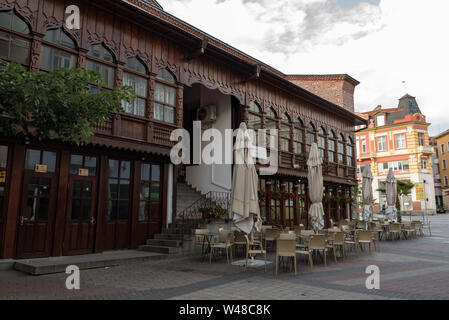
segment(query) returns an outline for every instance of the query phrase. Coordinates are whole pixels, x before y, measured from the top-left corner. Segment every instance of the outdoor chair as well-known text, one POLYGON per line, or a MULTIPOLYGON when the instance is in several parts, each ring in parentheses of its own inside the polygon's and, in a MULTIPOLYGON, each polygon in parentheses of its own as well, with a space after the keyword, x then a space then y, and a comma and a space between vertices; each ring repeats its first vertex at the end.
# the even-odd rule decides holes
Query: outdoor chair
POLYGON ((404 221, 401 230, 405 238, 408 239, 412 238, 412 237, 416 236, 416 231, 414 225, 413 225, 414 223, 410 221, 404 221))
POLYGON ((244 236, 246 243, 246 259, 245 270, 247 269, 248 265, 248 260, 250 256, 260 254, 264 255, 264 259, 265 273, 266 271, 266 250, 265 250, 261 241, 251 243, 247 235, 245 233, 244 236))
POLYGON ((363 221, 358 221, 356 225, 356 228, 359 229, 366 229, 367 222, 363 221))
POLYGON ((234 251, 236 251, 239 246, 245 248, 247 244, 246 238, 246 234, 244 232, 240 231, 234 231, 234 251))
POLYGON ((212 256, 216 248, 217 249, 221 249, 225 250, 228 264, 230 262, 229 258, 229 254, 232 262, 233 257, 232 256, 232 249, 234 237, 234 235, 232 231, 227 231, 220 228, 219 231, 219 242, 218 242, 211 244, 210 255, 210 264, 212 260, 212 256))
POLYGON ((340 220, 338 226, 339 227, 341 228, 343 225, 349 225, 349 222, 346 220, 340 220))
MULTIPOLYGON (((334 249, 335 251, 338 247, 339 248, 342 255, 343 259, 345 258, 345 245, 344 232, 340 231, 329 231, 329 234, 332 234, 334 249)), ((336 253, 336 251, 333 252, 336 253)))
POLYGON ((296 264, 296 234, 288 234, 284 233, 280 234, 276 244, 276 274, 278 274, 279 265, 279 261, 281 257, 286 257, 291 260, 289 264, 291 269, 291 265, 293 262, 295 272, 295 276, 297 271, 296 264))
POLYGON ((372 231, 368 230, 359 230, 358 233, 358 237, 357 241, 359 246, 362 250, 362 245, 368 244, 370 253, 372 254, 371 243, 374 247, 373 236, 373 235, 372 231))
MULTIPOLYGON (((326 247, 328 250, 328 252, 331 248, 332 250, 334 258, 334 261, 337 262, 336 255, 336 249, 334 243, 334 233, 331 232, 330 234, 328 231, 328 235, 326 243, 326 247)), ((330 256, 330 253, 329 254, 330 256)))
POLYGON ((389 225, 389 227, 388 231, 390 240, 397 239, 401 240, 402 236, 401 229, 401 224, 399 223, 393 223, 389 225))
POLYGON ((281 232, 280 230, 276 229, 265 229, 264 231, 263 229, 263 234, 264 248, 268 249, 267 242, 275 242, 281 232))
MULTIPOLYGON (((357 256, 358 256, 358 247, 359 247, 358 243, 357 239, 358 241, 357 235, 359 230, 356 230, 353 236, 350 235, 350 233, 345 232, 344 240, 345 248, 348 244, 351 249, 352 252, 352 247, 355 251, 357 256)), ((345 249, 346 251, 346 248, 345 249)))
POLYGON ((305 230, 305 226, 303 225, 298 225, 300 226, 296 226, 294 227, 294 231, 295 231, 297 235, 299 235, 301 230, 305 230))
MULTIPOLYGON (((423 229, 423 223, 420 221, 415 221, 415 225, 414 223, 416 234, 422 237, 424 236, 423 229)), ((429 225, 429 229, 430 231, 430 227, 429 225)))
POLYGON ((384 231, 379 222, 372 222, 371 221, 369 231, 370 229, 373 233, 373 238, 376 248, 376 243, 380 242, 380 241, 382 238, 384 231))
POLYGON ((327 249, 325 236, 323 235, 311 235, 309 239, 308 248, 309 250, 312 254, 318 252, 318 253, 323 252, 323 257, 325 265, 327 265, 326 254, 327 249))

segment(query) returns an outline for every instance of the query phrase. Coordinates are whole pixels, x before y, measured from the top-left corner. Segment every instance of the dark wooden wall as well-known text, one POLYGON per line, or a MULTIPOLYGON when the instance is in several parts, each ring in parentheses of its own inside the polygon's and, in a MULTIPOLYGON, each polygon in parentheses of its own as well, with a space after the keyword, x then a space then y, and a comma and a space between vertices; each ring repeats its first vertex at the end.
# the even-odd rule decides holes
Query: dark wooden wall
MULTIPOLYGON (((116 84, 122 84, 123 66, 128 57, 137 56, 145 63, 151 75, 149 89, 150 93, 148 107, 151 113, 152 105, 151 101, 154 78, 160 68, 167 68, 176 76, 179 86, 177 101, 177 127, 182 126, 182 87, 199 83, 210 89, 219 89, 222 93, 235 96, 243 106, 255 100, 263 107, 272 107, 279 113, 287 112, 291 119, 301 118, 304 123, 313 122, 316 127, 322 126, 327 130, 332 129, 337 132, 352 136, 353 121, 325 111, 318 106, 299 98, 285 90, 278 88, 258 78, 248 81, 248 72, 236 63, 232 64, 214 55, 205 54, 190 60, 185 58, 195 50, 191 43, 177 33, 163 29, 157 24, 155 19, 120 5, 118 1, 106 0, 89 1, 83 0, 0 0, 0 10, 13 9, 30 24, 33 34, 31 66, 34 70, 40 67, 41 40, 47 30, 64 26, 66 6, 74 4, 79 5, 81 12, 81 30, 66 30, 76 42, 79 48, 78 66, 84 67, 88 48, 91 44, 102 43, 112 51, 117 59, 116 76, 116 84)), ((134 131, 132 138, 140 138, 144 133, 134 131)))

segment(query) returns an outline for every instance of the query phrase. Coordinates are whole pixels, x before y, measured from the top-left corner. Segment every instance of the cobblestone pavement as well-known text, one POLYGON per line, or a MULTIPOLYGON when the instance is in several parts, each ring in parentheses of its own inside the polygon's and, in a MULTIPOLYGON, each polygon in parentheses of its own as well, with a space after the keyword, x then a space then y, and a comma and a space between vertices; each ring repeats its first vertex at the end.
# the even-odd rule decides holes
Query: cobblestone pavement
MULTIPOLYGON (((432 216, 432 238, 426 230, 426 237, 414 240, 390 241, 382 241, 380 251, 371 255, 365 251, 357 257, 352 252, 343 262, 340 258, 336 264, 331 258, 326 268, 323 264, 317 264, 314 272, 310 272, 310 267, 298 258, 299 274, 295 276, 287 270, 281 270, 278 276, 274 276, 274 264, 270 264, 266 273, 263 268, 251 269, 245 272, 243 268, 226 264, 226 259, 218 259, 210 264, 197 258, 183 258, 137 263, 103 269, 81 270, 81 290, 70 291, 65 288, 66 273, 40 276, 31 276, 15 271, 0 271, 0 299, 199 299, 222 299, 226 300, 257 299, 269 300, 284 299, 449 299, 449 215, 432 216), (381 269, 380 290, 369 290, 364 286, 368 275, 364 272, 368 265, 377 265, 381 269)), ((268 260, 275 260, 271 253, 268 260)))

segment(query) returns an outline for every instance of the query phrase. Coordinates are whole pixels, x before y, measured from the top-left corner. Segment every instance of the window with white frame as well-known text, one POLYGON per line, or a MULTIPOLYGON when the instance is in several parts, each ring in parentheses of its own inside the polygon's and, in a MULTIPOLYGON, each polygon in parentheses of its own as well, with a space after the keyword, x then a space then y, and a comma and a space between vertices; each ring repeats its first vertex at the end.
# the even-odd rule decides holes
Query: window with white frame
POLYGON ((443 170, 447 170, 447 164, 445 159, 444 158, 442 164, 443 162, 443 170))
POLYGON ((164 69, 160 69, 156 78, 154 93, 154 119, 165 122, 170 123, 175 123, 175 112, 176 90, 176 80, 174 76, 168 70, 164 69))
POLYGON ((406 147, 406 137, 405 133, 401 133, 403 134, 399 134, 395 135, 396 145, 396 149, 405 149, 406 147))
POLYGON ((425 137, 424 133, 420 132, 418 134, 419 146, 425 146, 425 137))
POLYGON ((378 151, 387 151, 387 149, 386 136, 382 136, 377 138, 378 151))
POLYGON ((443 144, 441 144, 441 153, 444 154, 445 152, 445 145, 443 144))
POLYGON ((421 169, 426 170, 427 168, 427 160, 421 160, 421 169))
POLYGON ((377 126, 384 126, 385 124, 385 116, 383 115, 379 116, 377 118, 377 126))
POLYGON ((391 168, 395 171, 402 171, 409 170, 409 161, 407 160, 401 160, 403 161, 385 162, 378 163, 378 171, 381 173, 385 173, 391 168))
POLYGON ((366 137, 362 137, 361 140, 361 150, 362 148, 361 152, 363 153, 366 153, 367 152, 366 137))

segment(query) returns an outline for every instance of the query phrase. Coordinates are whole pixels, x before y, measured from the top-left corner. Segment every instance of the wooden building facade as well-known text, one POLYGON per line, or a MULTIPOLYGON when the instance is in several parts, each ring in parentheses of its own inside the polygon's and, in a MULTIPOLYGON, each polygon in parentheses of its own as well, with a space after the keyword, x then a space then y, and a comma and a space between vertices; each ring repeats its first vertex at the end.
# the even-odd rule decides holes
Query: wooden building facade
MULTIPOLYGON (((92 253, 118 249, 135 248, 175 219, 176 205, 176 167, 170 163, 170 150, 174 143, 170 139, 171 130, 190 126, 186 121, 184 96, 191 86, 201 86, 233 98, 233 129, 242 121, 255 128, 278 128, 280 132, 279 172, 276 176, 261 180, 261 190, 297 190, 304 195, 304 201, 292 203, 275 199, 267 192, 264 211, 268 221, 286 224, 307 222, 307 200, 305 160, 308 148, 313 141, 317 141, 325 160, 324 170, 326 190, 329 194, 347 194, 351 186, 356 185, 356 165, 353 127, 366 122, 351 112, 319 97, 288 81, 284 74, 166 13, 155 0, 0 0, 0 59, 19 63, 36 72, 46 72, 63 67, 77 67, 98 70, 103 76, 108 87, 126 84, 135 87, 137 97, 132 103, 123 105, 125 112, 111 115, 109 121, 94 128, 96 133, 89 146, 75 147, 52 141, 44 142, 26 141, 18 137, 0 136, 0 165, 3 177, 0 183, 0 258, 27 258, 92 253), (66 7, 76 5, 80 8, 81 29, 69 30, 65 24, 66 7)), ((347 217, 348 202, 328 202, 327 219, 347 217)))

